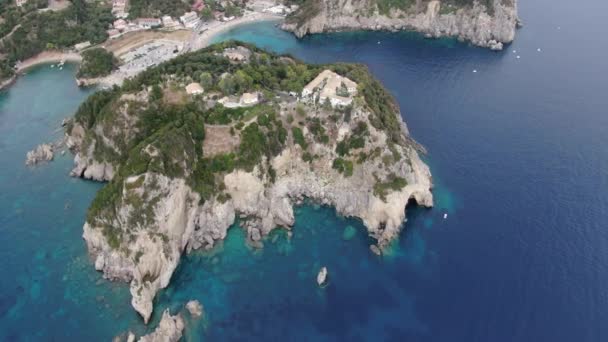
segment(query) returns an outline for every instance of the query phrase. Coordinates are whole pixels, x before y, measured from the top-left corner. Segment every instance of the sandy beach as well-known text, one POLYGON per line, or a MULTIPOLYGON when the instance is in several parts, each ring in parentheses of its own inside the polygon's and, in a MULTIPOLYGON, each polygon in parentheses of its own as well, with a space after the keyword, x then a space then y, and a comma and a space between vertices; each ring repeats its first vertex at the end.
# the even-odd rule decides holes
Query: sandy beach
POLYGON ((215 21, 210 23, 203 28, 204 32, 196 35, 190 43, 188 51, 194 51, 208 46, 216 35, 220 34, 241 25, 255 22, 270 21, 279 21, 284 19, 284 17, 276 14, 256 12, 250 12, 241 17, 228 22, 221 22, 215 21))
POLYGON ((21 73, 27 69, 37 65, 42 64, 58 63, 62 61, 67 62, 73 62, 78 63, 82 61, 81 55, 75 52, 49 51, 44 51, 36 56, 32 57, 21 62, 17 67, 17 73, 21 73))
POLYGON ((73 52, 51 51, 45 51, 35 56, 27 59, 19 64, 16 69, 16 74, 10 78, 0 82, 0 90, 6 89, 15 81, 19 74, 23 73, 28 69, 41 64, 47 64, 58 63, 62 61, 67 62, 79 63, 83 60, 79 53, 73 52))

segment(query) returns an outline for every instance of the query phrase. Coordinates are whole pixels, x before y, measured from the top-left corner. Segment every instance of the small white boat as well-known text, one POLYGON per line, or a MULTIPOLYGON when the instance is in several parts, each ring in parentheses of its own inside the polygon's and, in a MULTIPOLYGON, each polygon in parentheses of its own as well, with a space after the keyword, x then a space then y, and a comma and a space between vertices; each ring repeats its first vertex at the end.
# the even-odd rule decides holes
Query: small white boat
POLYGON ((444 212, 443 219, 447 219, 448 215, 449 214, 445 213, 444 212))
POLYGON ((541 48, 538 48, 537 51, 540 52, 541 52, 541 48))
POLYGON ((53 64, 52 63, 50 67, 53 68, 56 66, 53 64))
POLYGON ((474 68, 473 73, 477 73, 477 70, 475 69, 474 68))
POLYGON ((382 43, 379 41, 376 43, 379 45, 382 43))
POLYGON ((515 57, 518 59, 522 58, 518 55, 515 57))

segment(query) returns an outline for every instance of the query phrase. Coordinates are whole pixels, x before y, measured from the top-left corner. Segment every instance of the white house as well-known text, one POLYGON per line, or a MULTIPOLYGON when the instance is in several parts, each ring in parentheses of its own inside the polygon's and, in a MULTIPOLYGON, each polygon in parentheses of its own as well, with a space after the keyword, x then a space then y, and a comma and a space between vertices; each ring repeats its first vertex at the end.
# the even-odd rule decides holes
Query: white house
POLYGON ((180 25, 179 23, 174 20, 171 16, 166 15, 161 18, 163 27, 167 29, 177 29, 180 25))
POLYGON ((199 95, 203 93, 205 91, 204 90, 200 83, 192 82, 194 83, 191 83, 186 86, 186 90, 187 94, 192 95, 199 95))
POLYGON ((116 29, 120 31, 124 30, 127 26, 127 22, 123 19, 117 19, 119 20, 115 20, 113 24, 114 29, 116 29))
POLYGON ((340 106, 347 106, 351 104, 353 100, 353 96, 357 94, 357 83, 330 70, 323 70, 315 79, 305 86, 302 92, 302 98, 305 100, 314 102, 318 98, 319 103, 324 103, 328 100, 333 107, 340 106))
POLYGON ((16 0, 16 5, 19 7, 21 7, 27 3, 27 0, 16 0))
POLYGON ((143 28, 148 29, 155 27, 157 27, 161 25, 161 20, 156 18, 138 18, 136 21, 139 26, 143 28))
POLYGON ((255 105, 260 102, 259 101, 259 97, 258 93, 243 93, 240 99, 240 104, 244 106, 250 106, 255 105))
POLYGON ((240 62, 249 60, 249 59, 251 55, 251 51, 248 49, 244 47, 238 46, 240 47, 233 48, 229 48, 225 49, 222 55, 227 58, 233 61, 237 61, 240 62))
POLYGON ((188 28, 192 28, 196 27, 199 23, 200 22, 198 16, 196 12, 191 11, 184 14, 184 15, 180 16, 180 20, 184 26, 188 28))

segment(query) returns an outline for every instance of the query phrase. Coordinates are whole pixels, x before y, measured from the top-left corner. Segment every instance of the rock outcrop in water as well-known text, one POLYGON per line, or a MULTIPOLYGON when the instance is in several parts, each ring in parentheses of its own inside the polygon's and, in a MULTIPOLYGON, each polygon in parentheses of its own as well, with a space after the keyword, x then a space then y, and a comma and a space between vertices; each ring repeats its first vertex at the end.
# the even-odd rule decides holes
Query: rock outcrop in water
POLYGON ((49 144, 42 144, 38 146, 33 150, 28 152, 26 156, 26 160, 25 165, 32 166, 41 162, 52 161, 54 157, 53 146, 49 144))
POLYGON ((139 339, 139 342, 177 342, 181 339, 182 335, 185 325, 184 321, 180 314, 173 316, 170 313, 168 309, 164 313, 158 326, 155 331, 147 335, 143 336, 139 339))
POLYGON ((318 273, 317 276, 317 283, 319 286, 323 286, 326 284, 327 280, 328 272, 326 267, 322 267, 318 273))
POLYGON ((192 317, 196 317, 197 318, 202 316, 204 312, 202 304, 199 301, 195 300, 191 300, 186 304, 186 308, 192 317))
POLYGON ((304 198, 335 207, 338 214, 360 218, 381 249, 397 237, 405 219, 405 208, 410 198, 427 208, 433 205, 431 174, 417 154, 418 145, 410 138, 394 100, 363 66, 350 64, 319 66, 307 65, 287 57, 274 55, 248 45, 225 43, 182 56, 148 71, 118 89, 97 93, 84 103, 67 129, 69 145, 76 154, 74 176, 110 181, 98 194, 88 212, 83 235, 97 268, 107 279, 129 281, 133 306, 147 322, 153 310, 152 302, 157 292, 167 286, 183 252, 198 249, 211 249, 224 238, 237 215, 243 218, 249 241, 260 247, 264 237, 278 227, 289 230, 294 223, 293 205, 304 198), (247 107, 225 108, 216 99, 243 92, 257 94, 247 107), (239 45, 252 51, 250 60, 242 62, 231 61, 222 55, 223 50, 239 45), (188 96, 182 89, 195 80, 205 82, 206 95, 188 96))
POLYGON ((393 3, 383 0, 332 0, 328 1, 308 0, 297 12, 287 19, 281 28, 293 32, 299 37, 309 34, 334 31, 351 30, 414 30, 422 33, 429 37, 455 37, 483 47, 499 50, 503 48, 503 44, 512 42, 519 22, 517 11, 517 0, 484 0, 476 1, 424 0, 397 2, 393 3))

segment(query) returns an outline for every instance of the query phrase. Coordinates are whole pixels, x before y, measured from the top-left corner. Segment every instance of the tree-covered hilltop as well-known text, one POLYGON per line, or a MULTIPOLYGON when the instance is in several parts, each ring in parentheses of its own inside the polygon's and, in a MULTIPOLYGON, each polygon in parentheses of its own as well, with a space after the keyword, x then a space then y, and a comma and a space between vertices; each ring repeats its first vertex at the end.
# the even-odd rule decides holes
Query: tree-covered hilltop
POLYGON ((102 48, 93 48, 95 49, 90 49, 82 53, 83 59, 77 74, 77 78, 93 78, 105 76, 111 73, 118 65, 118 60, 113 54, 113 53, 102 48))
MULTIPOLYGON (((303 147, 305 160, 314 161, 315 155, 310 146, 316 142, 335 146, 336 156, 334 168, 348 176, 352 174, 353 165, 381 156, 379 150, 364 152, 363 148, 369 136, 367 123, 361 122, 340 144, 330 140, 326 132, 330 126, 351 118, 352 106, 334 109, 326 104, 315 110, 329 112, 324 120, 308 117, 306 112, 312 109, 300 103, 294 105, 293 112, 282 118, 279 114, 283 104, 276 97, 284 97, 289 92, 298 93, 324 69, 330 69, 357 82, 360 95, 359 102, 371 112, 369 122, 375 129, 385 132, 388 137, 388 146, 405 143, 397 107, 393 99, 361 64, 337 64, 322 66, 304 64, 292 58, 275 55, 242 43, 228 42, 180 56, 144 72, 132 80, 127 80, 122 87, 96 93, 81 105, 75 116, 74 124, 85 129, 80 151, 93 150, 92 162, 110 164, 117 170, 111 182, 99 193, 89 212, 89 219, 93 220, 120 196, 124 180, 131 176, 152 172, 174 178, 185 178, 190 186, 205 200, 222 194, 223 186, 220 175, 239 169, 250 171, 261 164, 270 179, 274 177, 272 167, 264 162, 276 157, 291 140, 303 147), (206 125, 223 125, 229 127, 230 135, 238 137, 238 147, 228 153, 210 156, 206 154, 203 145, 206 125), (227 108, 217 103, 218 99, 225 96, 239 96, 244 93, 259 93, 263 101, 250 107, 227 108), (236 63, 223 56, 223 50, 243 45, 253 53, 248 63, 236 63), (186 96, 184 86, 191 82, 201 82, 206 96, 186 96), (302 136, 302 128, 310 133, 307 137, 302 136), (98 136, 101 130, 105 136, 98 136)), ((384 163, 391 163, 401 158, 398 152, 384 157, 384 163)))
POLYGON ((167 286, 184 249, 212 248, 223 239, 238 215, 245 217, 248 240, 256 247, 273 228, 291 226, 294 222, 292 203, 306 197, 334 207, 340 215, 360 217, 377 243, 376 252, 397 237, 405 215, 405 208, 410 198, 425 206, 432 206, 430 171, 418 156, 414 146, 406 135, 395 101, 361 64, 308 65, 288 56, 276 55, 247 44, 228 42, 183 55, 146 71, 116 88, 96 93, 81 105, 68 129, 68 144, 76 154, 73 175, 109 182, 100 190, 88 211, 83 236, 99 270, 109 278, 130 281, 133 306, 147 322, 153 310, 153 298, 159 289, 167 286))
POLYGON ((39 12, 35 11, 21 18, 19 24, 10 35, 4 37, 0 42, 0 79, 12 76, 12 68, 16 62, 32 57, 45 50, 68 48, 85 41, 89 41, 94 44, 104 42, 107 38, 106 30, 113 20, 109 7, 97 2, 88 2, 84 0, 72 0, 72 5, 62 11, 49 11, 39 12))

